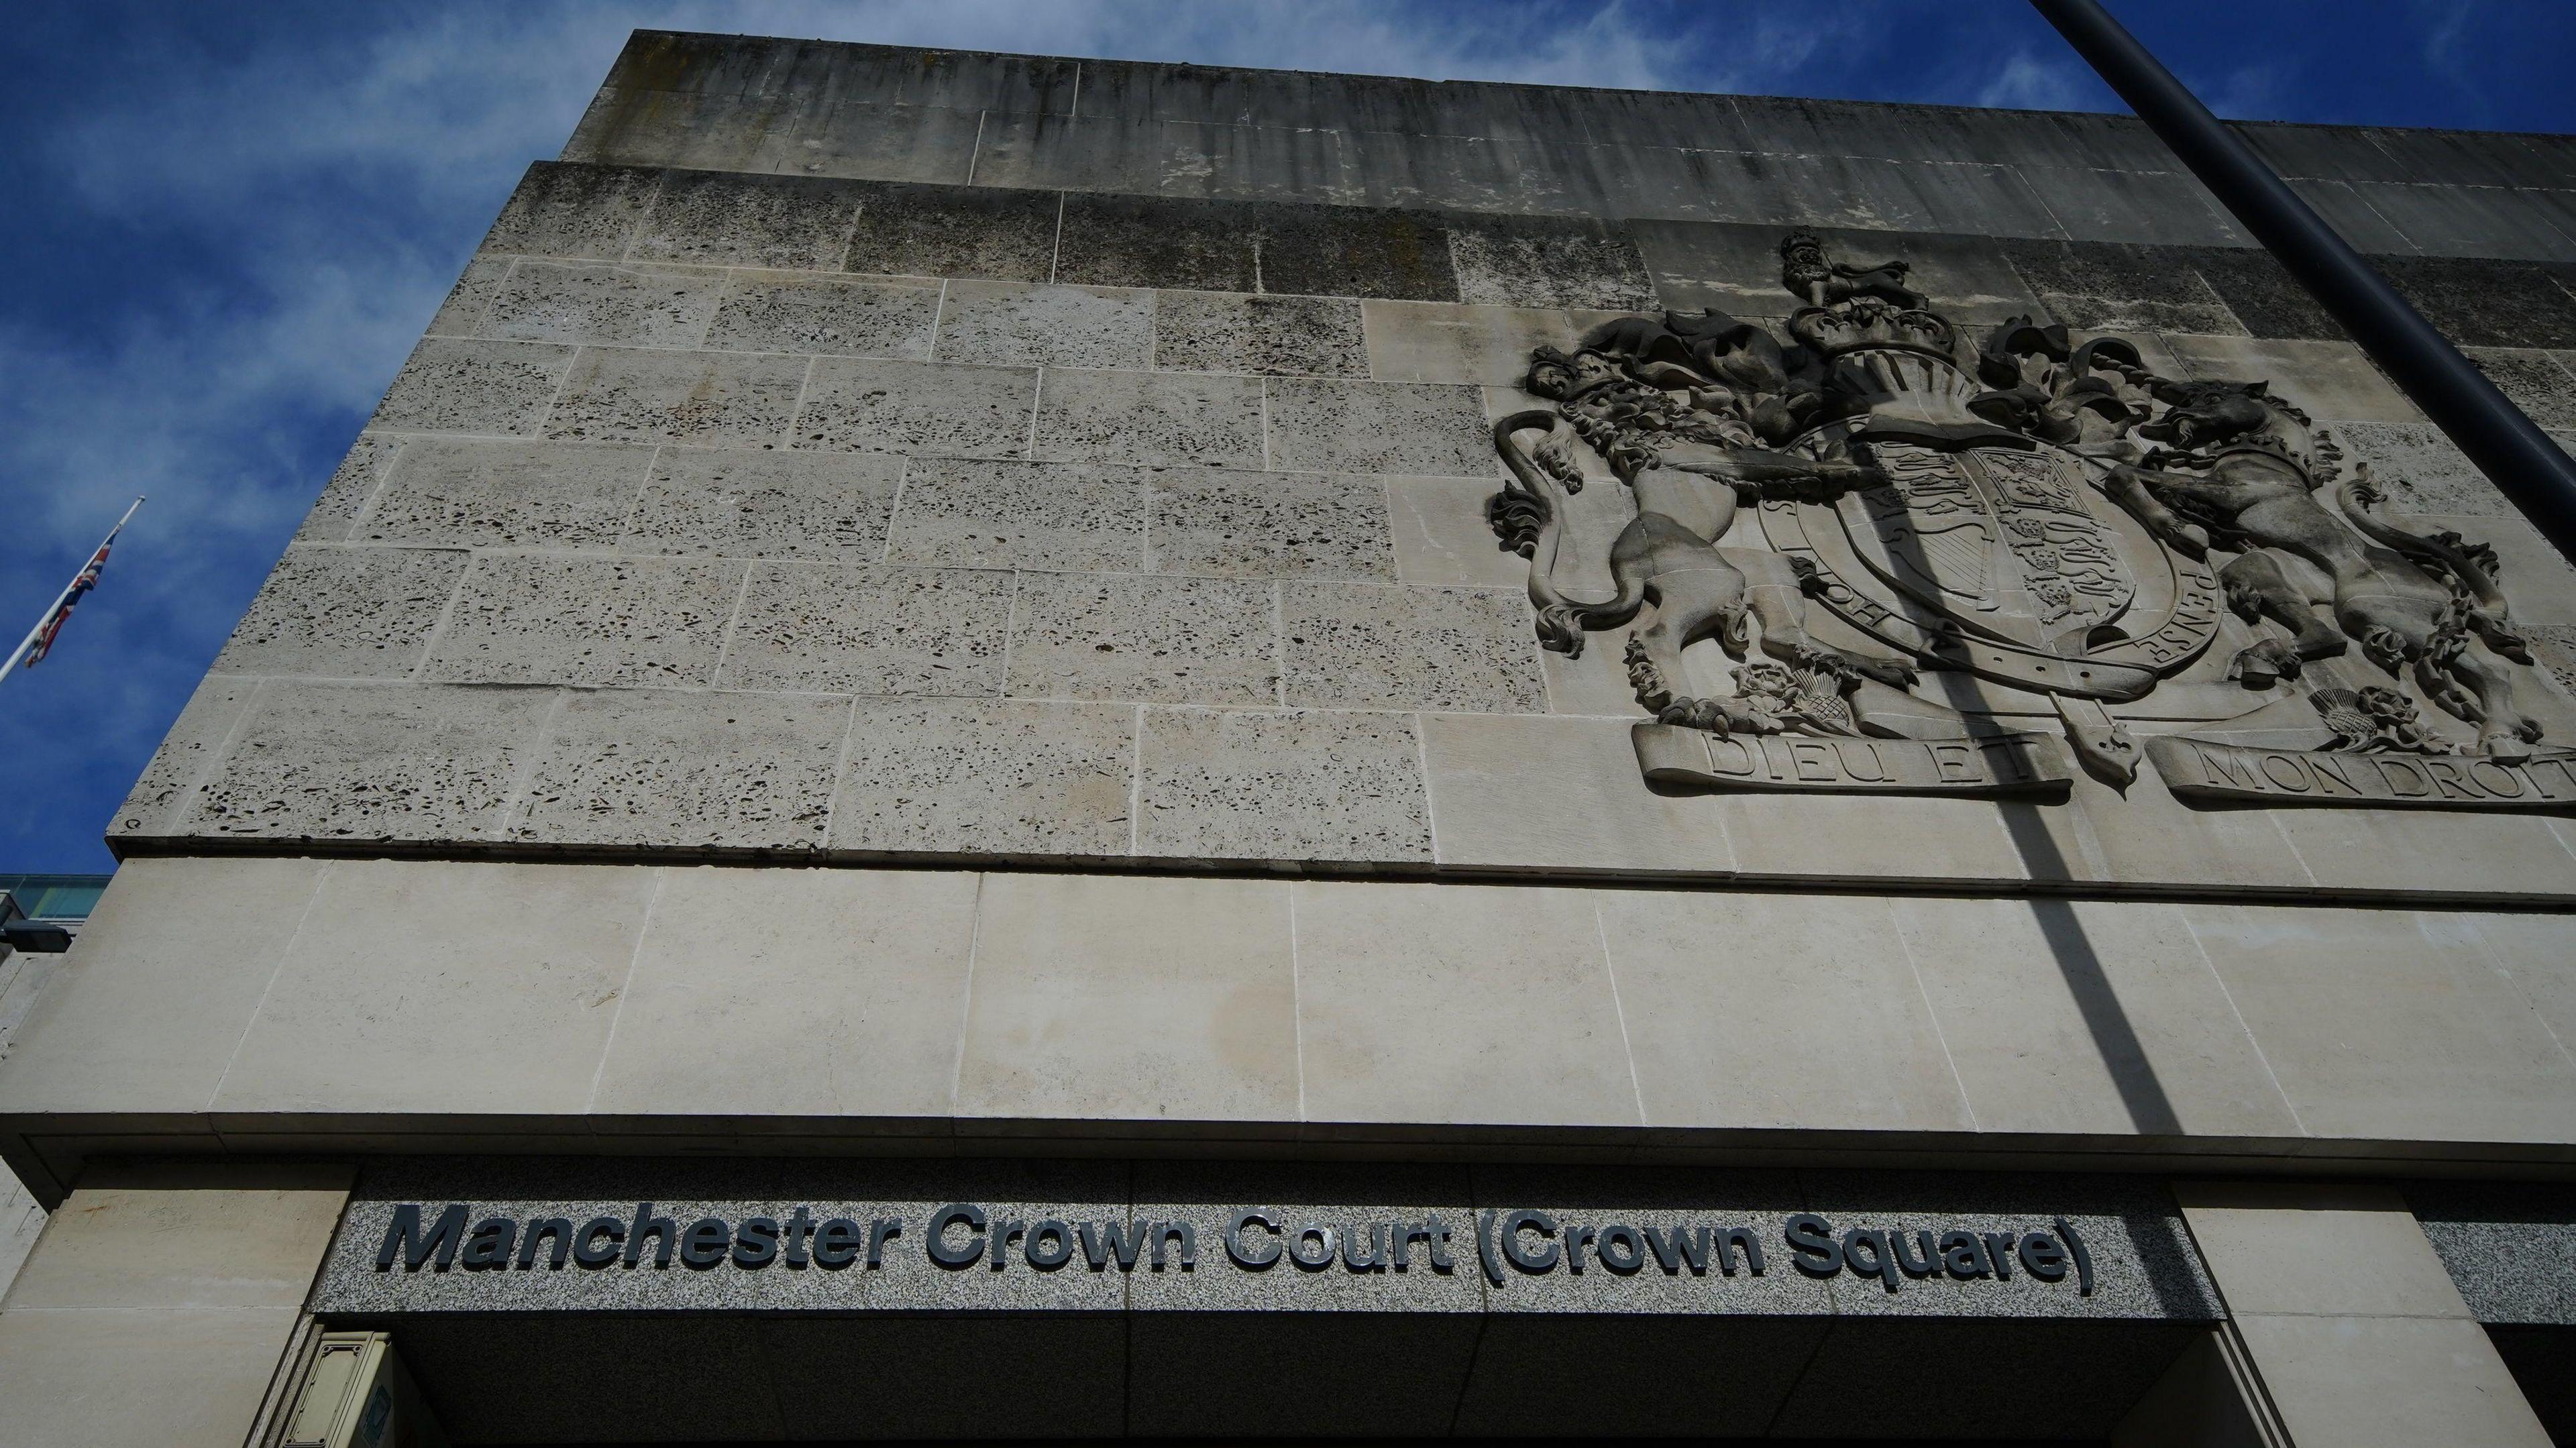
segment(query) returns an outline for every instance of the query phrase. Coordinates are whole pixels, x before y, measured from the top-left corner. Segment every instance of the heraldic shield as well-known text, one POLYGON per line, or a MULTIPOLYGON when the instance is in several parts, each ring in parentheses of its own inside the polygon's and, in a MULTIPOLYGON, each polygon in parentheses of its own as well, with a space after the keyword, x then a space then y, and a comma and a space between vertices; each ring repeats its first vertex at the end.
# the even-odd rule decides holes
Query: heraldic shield
POLYGON ((2537 747, 2544 728, 2515 702, 2529 652, 2511 625, 2493 549, 2383 517, 2380 487, 2295 405, 2258 383, 2160 377, 2120 338, 2074 343, 2063 327, 2016 317, 1971 343, 1908 281, 1906 264, 1842 265, 1810 233, 1782 243, 1782 284, 1798 304, 1780 329, 1711 312, 1624 316, 1591 329, 1573 351, 1537 348, 1523 390, 1551 405, 1503 416, 1494 437, 1511 479, 1486 507, 1502 546, 1526 557, 1540 643, 1579 657, 1591 632, 1627 628, 1623 659, 1644 721, 1631 731, 1647 780, 1682 787, 2064 796, 2071 782, 2061 739, 2085 769, 2124 790, 2150 758, 2176 793, 2199 799, 2352 799, 2459 807, 2467 785, 2435 792, 2423 780, 2485 781, 2482 808, 2560 807, 2576 793, 2576 752, 2537 747), (1615 587, 1603 597, 1567 518, 1588 477, 1587 446, 1634 504, 1605 559, 1615 587), (2143 751, 2111 709, 2161 726, 2143 751))
POLYGON ((1909 655, 2003 683, 2078 699, 2125 702, 2145 697, 2160 679, 2205 650, 2217 632, 2223 609, 2217 578, 2203 563, 2172 556, 2141 523, 2103 496, 2104 466, 2058 445, 2021 439, 1950 447, 1900 423, 1881 431, 1864 420, 1825 427, 1800 443, 1811 454, 1866 453, 1886 479, 1827 501, 1772 498, 1761 503, 1763 533, 1775 549, 1811 564, 1809 590, 1822 606, 1861 631, 1909 655))

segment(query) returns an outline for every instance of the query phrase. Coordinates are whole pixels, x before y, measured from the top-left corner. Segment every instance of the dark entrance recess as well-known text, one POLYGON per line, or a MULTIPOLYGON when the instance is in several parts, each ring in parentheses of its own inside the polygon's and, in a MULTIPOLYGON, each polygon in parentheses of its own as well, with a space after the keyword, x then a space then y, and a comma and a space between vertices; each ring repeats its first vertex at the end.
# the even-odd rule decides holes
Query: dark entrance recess
POLYGON ((1509 1438, 1517 1443, 1671 1437, 1720 1441, 2099 1443, 2205 1326, 2188 1322, 1885 1317, 1864 1319, 1498 1314, 1477 1320, 1397 1313, 883 1313, 840 1315, 485 1313, 332 1323, 386 1328, 455 1443, 531 1445, 933 1441, 1148 1437, 1169 1441, 1313 1438, 1509 1438))

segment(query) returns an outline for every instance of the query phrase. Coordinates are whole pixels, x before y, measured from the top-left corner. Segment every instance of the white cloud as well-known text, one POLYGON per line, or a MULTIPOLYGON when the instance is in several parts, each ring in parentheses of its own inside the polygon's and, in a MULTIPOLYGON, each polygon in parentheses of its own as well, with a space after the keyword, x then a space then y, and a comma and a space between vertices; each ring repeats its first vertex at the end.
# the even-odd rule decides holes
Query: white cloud
POLYGON ((1973 104, 1984 107, 2042 110, 2081 109, 2091 98, 2089 89, 2095 78, 2082 62, 2071 54, 2040 58, 2025 50, 2015 50, 1974 94, 1973 104))

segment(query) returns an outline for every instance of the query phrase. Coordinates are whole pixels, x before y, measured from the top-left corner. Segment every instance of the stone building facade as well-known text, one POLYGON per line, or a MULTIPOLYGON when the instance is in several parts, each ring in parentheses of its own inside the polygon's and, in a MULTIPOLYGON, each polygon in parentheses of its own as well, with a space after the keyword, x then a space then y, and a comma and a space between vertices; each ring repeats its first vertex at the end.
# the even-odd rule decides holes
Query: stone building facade
MULTIPOLYGON (((281 1441, 323 1334, 382 1330, 460 1444, 1228 1434, 2537 1443, 2576 1424, 2563 1382, 2576 1305, 2576 572, 2130 118, 1404 81, 638 32, 558 161, 534 164, 115 821, 122 872, 0 1067, 0 1153, 55 1214, 0 1314, 0 1432, 10 1442, 281 1441), (90 1390, 105 1355, 135 1357, 130 1393, 90 1390)), ((2248 139, 2544 427, 2576 429, 2576 143, 2556 137, 2248 125, 2248 139)))

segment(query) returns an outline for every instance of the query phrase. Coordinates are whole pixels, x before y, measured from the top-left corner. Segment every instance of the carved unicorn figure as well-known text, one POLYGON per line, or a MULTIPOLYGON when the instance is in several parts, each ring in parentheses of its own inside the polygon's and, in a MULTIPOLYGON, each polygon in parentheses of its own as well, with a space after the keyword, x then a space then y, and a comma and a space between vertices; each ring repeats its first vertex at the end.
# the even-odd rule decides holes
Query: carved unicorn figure
POLYGON ((2499 758, 2527 758, 2542 729, 2515 706, 2513 675, 2503 662, 2531 663, 2527 645, 2512 631, 2494 552, 2451 533, 2418 534, 2396 526, 2373 511, 2380 497, 2363 468, 2332 492, 2340 520, 2317 499, 2339 472, 2340 453, 2303 411, 2272 395, 2264 383, 2190 382, 2143 378, 2167 411, 2135 432, 2160 446, 2115 466, 2105 487, 2168 543, 2197 557, 2212 544, 2242 551, 2219 571, 2231 606, 2248 621, 2269 618, 2289 631, 2289 639, 2270 637, 2239 652, 2232 671, 2255 685, 2297 675, 2305 661, 2343 655, 2356 642, 2367 659, 2394 677, 2408 673, 2436 706, 2478 727, 2480 751, 2499 758))

